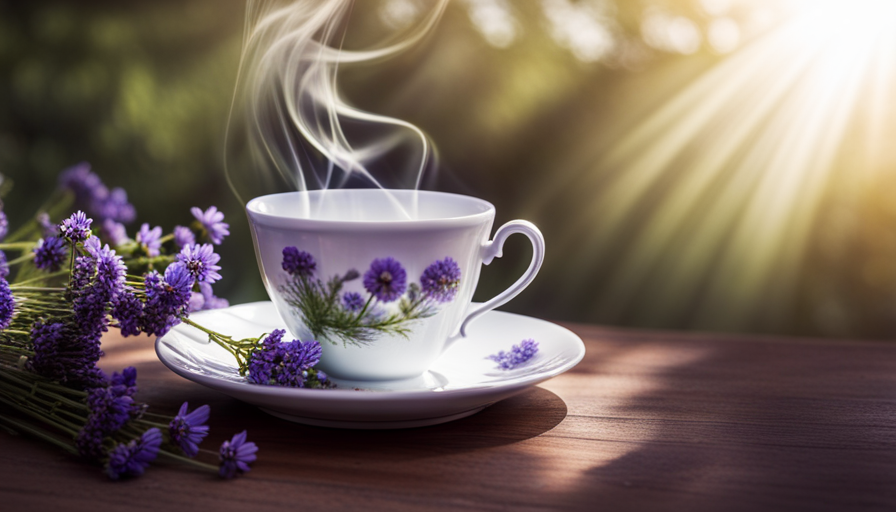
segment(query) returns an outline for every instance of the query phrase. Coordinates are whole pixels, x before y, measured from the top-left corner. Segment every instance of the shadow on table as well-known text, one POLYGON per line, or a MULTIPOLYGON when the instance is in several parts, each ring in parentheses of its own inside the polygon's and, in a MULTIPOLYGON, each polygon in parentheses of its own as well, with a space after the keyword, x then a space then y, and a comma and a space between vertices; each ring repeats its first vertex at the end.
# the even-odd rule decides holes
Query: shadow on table
POLYGON ((267 437, 263 442, 267 450, 293 452, 304 457, 344 458, 363 457, 385 458, 393 460, 410 459, 485 449, 515 443, 538 436, 556 427, 567 415, 566 403, 551 391, 536 387, 502 401, 470 417, 434 426, 394 430, 351 430, 308 426, 290 422, 270 416, 253 407, 233 400, 228 406, 227 414, 251 431, 264 432, 267 437))

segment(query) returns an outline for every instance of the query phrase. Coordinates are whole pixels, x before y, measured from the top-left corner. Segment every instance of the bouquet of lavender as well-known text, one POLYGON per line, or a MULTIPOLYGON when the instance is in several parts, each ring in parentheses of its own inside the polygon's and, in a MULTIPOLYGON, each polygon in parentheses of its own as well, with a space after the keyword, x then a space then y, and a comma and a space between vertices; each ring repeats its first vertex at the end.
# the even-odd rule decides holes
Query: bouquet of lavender
MULTIPOLYGON (((123 189, 109 190, 85 163, 62 172, 59 188, 32 220, 8 236, 7 216, 0 209, 0 428, 40 438, 94 463, 102 464, 111 479, 139 475, 159 456, 215 471, 227 479, 247 471, 258 449, 242 431, 215 451, 198 448, 208 433, 209 406, 203 405, 191 411, 185 402, 174 417, 150 413, 147 404, 135 401, 137 371, 132 366, 109 376, 95 365, 103 354, 99 343, 102 333, 115 326, 126 336, 140 334, 163 335, 192 311, 227 306, 227 301, 215 296, 210 285, 220 278, 220 258, 213 250, 230 233, 222 215, 214 206, 205 211, 193 208, 193 227, 179 226, 165 236, 160 228, 143 224, 132 240, 123 226, 137 216, 123 189), (57 224, 52 221, 75 207, 81 208, 57 224), (6 252, 19 254, 8 260, 6 252)), ((294 345, 275 339, 235 348, 252 361, 294 345)), ((276 382, 283 372, 269 367, 267 383, 276 382)), ((306 372, 317 361, 303 360, 306 372)), ((214 332, 220 343, 229 338, 214 332)))

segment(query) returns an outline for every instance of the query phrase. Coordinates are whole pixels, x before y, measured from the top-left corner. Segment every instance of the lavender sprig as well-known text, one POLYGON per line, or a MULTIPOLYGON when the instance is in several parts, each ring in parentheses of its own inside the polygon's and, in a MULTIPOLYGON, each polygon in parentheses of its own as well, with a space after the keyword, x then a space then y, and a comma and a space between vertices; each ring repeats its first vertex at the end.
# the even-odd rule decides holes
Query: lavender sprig
POLYGON ((497 363, 498 367, 503 370, 510 370, 518 368, 533 358, 538 351, 538 342, 532 339, 526 339, 517 345, 513 345, 509 351, 499 351, 498 353, 490 355, 487 358, 497 363))

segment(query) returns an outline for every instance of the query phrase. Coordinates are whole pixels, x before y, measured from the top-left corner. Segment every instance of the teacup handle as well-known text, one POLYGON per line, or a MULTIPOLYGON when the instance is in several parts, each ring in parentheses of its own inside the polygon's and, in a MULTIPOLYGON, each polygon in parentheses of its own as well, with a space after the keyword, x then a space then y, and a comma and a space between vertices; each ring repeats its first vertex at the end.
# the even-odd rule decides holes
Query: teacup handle
POLYGON ((518 233, 525 235, 533 245, 533 255, 528 269, 514 284, 498 295, 468 312, 460 327, 460 336, 465 337, 467 325, 481 315, 506 303, 517 295, 530 284, 538 272, 543 262, 545 249, 544 238, 539 229, 533 223, 523 220, 513 220, 502 225, 496 232, 492 240, 484 243, 481 248, 483 264, 488 265, 496 258, 500 258, 502 254, 503 244, 510 235, 518 233))

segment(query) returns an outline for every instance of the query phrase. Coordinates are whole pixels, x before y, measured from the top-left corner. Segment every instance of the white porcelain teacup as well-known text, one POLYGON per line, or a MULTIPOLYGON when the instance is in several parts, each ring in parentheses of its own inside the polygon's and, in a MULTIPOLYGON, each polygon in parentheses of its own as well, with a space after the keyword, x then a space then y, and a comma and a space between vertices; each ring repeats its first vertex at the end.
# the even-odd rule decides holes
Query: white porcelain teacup
POLYGON ((277 194, 253 198, 246 206, 257 257, 266 289, 291 334, 298 339, 318 339, 323 351, 319 367, 333 377, 361 381, 375 381, 409 379, 423 374, 455 338, 463 336, 469 322, 512 299, 532 281, 544 260, 544 240, 538 228, 526 221, 510 221, 499 228, 491 242, 488 238, 495 216, 495 207, 482 199, 446 193, 408 190, 344 189, 277 194), (482 305, 470 305, 482 266, 501 256, 504 240, 513 233, 525 234, 533 245, 533 257, 528 269, 511 287, 482 305))

